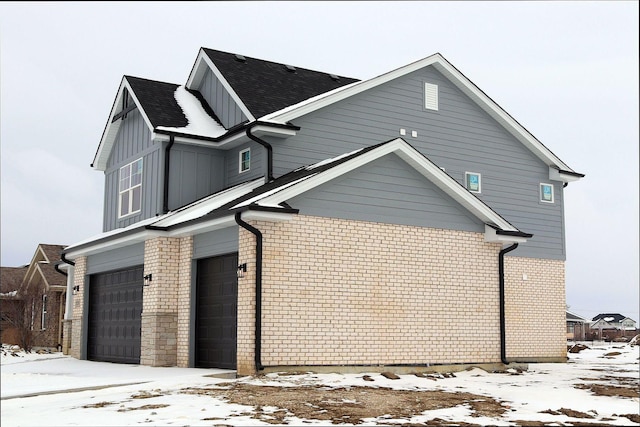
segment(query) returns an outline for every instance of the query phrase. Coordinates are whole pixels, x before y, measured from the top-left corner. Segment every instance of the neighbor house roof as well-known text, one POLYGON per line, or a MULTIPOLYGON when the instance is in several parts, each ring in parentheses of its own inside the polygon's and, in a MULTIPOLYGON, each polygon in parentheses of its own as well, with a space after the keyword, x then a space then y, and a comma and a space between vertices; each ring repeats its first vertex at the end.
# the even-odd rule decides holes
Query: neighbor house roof
POLYGON ((15 293, 19 288, 23 280, 28 267, 26 265, 21 267, 0 267, 0 295, 5 296, 15 296, 15 293))
POLYGON ((583 323, 588 321, 586 319, 571 312, 567 311, 566 312, 566 320, 569 321, 578 322, 583 323))
POLYGON ((255 218, 260 217, 275 220, 285 220, 299 211, 288 205, 286 201, 390 154, 395 154, 485 224, 485 241, 509 243, 526 241, 531 235, 516 228, 445 172, 400 137, 386 142, 364 148, 300 168, 268 182, 262 177, 234 186, 162 215, 133 224, 128 227, 109 231, 72 245, 64 251, 71 258, 142 241, 159 235, 182 236, 235 225, 234 214, 247 211, 255 218))
POLYGON ((39 244, 29 265, 23 279, 20 292, 34 285, 38 287, 41 283, 48 291, 51 287, 58 288, 66 287, 66 276, 55 269, 56 264, 61 263, 61 253, 67 247, 63 245, 43 244, 39 244))
POLYGON ((606 322, 609 323, 619 323, 628 317, 618 313, 602 313, 595 316, 592 320, 593 322, 597 321, 601 319, 606 322))

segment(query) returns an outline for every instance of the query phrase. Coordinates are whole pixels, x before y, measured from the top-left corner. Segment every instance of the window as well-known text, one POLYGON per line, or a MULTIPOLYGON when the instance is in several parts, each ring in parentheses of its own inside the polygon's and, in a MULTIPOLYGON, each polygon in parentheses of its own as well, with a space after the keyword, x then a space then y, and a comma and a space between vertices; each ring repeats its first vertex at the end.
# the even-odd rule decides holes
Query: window
POLYGON ((481 174, 477 173, 469 172, 465 172, 465 186, 470 192, 481 193, 481 174))
POLYGON ((46 329, 46 325, 47 305, 47 296, 46 294, 42 296, 42 306, 41 325, 41 329, 44 330, 46 329))
POLYGON ((438 110, 438 86, 435 84, 425 82, 424 84, 425 88, 424 93, 425 109, 432 110, 438 110))
POLYGON ((242 173, 247 171, 250 170, 250 162, 251 160, 250 149, 244 149, 246 150, 242 150, 239 154, 239 173, 242 173))
POLYGON ((546 203, 554 203, 554 188, 552 184, 541 183, 540 186, 540 201, 546 203))
POLYGON ((122 217, 141 211, 142 181, 142 171, 143 161, 142 158, 120 168, 119 191, 119 216, 122 217))

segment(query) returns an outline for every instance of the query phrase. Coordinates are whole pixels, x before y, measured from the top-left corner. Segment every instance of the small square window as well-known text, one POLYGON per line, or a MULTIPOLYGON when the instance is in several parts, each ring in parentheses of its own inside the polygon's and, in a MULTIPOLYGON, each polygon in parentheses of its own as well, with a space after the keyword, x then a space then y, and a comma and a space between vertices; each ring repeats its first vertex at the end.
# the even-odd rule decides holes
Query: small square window
POLYGON ((250 164, 251 160, 250 149, 245 149, 247 150, 242 150, 239 154, 239 173, 242 173, 247 171, 250 170, 250 164))
POLYGON ((554 203, 554 188, 553 184, 549 184, 541 183, 540 186, 540 200, 541 202, 550 203, 554 203))
POLYGON ((469 172, 465 172, 465 183, 466 187, 470 192, 481 193, 481 174, 477 173, 469 172))

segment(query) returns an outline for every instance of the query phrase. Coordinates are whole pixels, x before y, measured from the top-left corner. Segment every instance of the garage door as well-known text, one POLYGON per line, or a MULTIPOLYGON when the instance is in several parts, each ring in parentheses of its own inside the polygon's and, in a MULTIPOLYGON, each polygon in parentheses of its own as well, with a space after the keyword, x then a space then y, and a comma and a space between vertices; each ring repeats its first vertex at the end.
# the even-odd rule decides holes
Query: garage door
POLYGON ((198 260, 197 265, 196 304, 196 342, 195 363, 196 367, 236 369, 237 315, 237 273, 238 257, 235 253, 226 255, 198 260))
POLYGON ((93 275, 90 278, 87 354, 89 360, 136 364, 140 363, 142 295, 143 281, 143 266, 93 275))

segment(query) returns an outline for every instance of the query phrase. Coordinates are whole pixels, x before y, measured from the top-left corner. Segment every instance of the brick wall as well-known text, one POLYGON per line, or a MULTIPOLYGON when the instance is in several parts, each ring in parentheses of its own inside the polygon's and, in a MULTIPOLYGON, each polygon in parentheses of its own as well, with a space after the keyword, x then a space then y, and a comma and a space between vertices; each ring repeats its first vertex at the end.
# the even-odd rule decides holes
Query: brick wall
MULTIPOLYGON (((254 222, 264 235, 262 361, 263 365, 317 365, 487 363, 499 361, 498 272, 498 255, 501 245, 485 243, 483 234, 477 233, 304 216, 282 223, 254 222)), ((254 236, 240 229, 239 263, 249 262, 247 276, 239 281, 238 314, 238 373, 252 373, 254 333, 253 321, 254 293, 254 236)))
POLYGON ((190 337, 189 329, 190 325, 191 301, 191 273, 193 250, 193 241, 191 237, 185 237, 180 239, 180 259, 178 272, 177 307, 177 365, 181 367, 189 367, 190 337))
POLYGON ((74 287, 79 285, 79 290, 73 297, 73 312, 71 330, 71 338, 70 355, 78 359, 82 356, 81 355, 82 318, 83 318, 84 307, 85 277, 87 265, 87 257, 79 257, 75 259, 74 278, 74 287))
MULTIPOLYGON (((508 360, 527 362, 554 361, 566 361, 566 317, 565 294, 565 261, 506 256, 505 261, 505 305, 506 333, 506 350, 508 360)), ((517 255, 517 250, 512 253, 517 255)))

